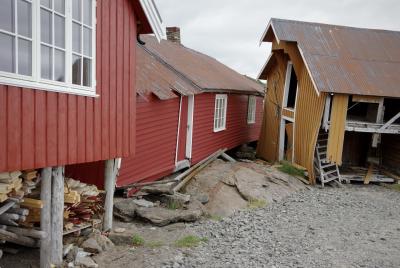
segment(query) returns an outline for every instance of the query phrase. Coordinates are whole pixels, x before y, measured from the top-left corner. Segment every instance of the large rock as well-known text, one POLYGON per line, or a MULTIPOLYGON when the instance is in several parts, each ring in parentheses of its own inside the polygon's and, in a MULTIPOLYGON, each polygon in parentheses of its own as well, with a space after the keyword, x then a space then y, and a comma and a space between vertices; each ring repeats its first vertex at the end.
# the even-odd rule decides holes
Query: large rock
POLYGON ((122 199, 124 200, 119 201, 114 204, 114 216, 115 216, 125 222, 129 222, 133 220, 135 216, 135 213, 137 206, 134 201, 134 199, 122 199))
POLYGON ((167 225, 171 223, 180 222, 192 222, 198 220, 203 214, 202 208, 196 207, 197 208, 190 207, 186 210, 176 209, 178 210, 172 210, 161 207, 154 207, 152 208, 137 208, 136 213, 140 217, 148 220, 154 224, 158 226, 163 226, 167 225))
POLYGON ((114 246, 113 242, 105 236, 100 233, 100 232, 96 230, 81 244, 81 246, 84 250, 88 252, 97 254, 110 249, 114 246))

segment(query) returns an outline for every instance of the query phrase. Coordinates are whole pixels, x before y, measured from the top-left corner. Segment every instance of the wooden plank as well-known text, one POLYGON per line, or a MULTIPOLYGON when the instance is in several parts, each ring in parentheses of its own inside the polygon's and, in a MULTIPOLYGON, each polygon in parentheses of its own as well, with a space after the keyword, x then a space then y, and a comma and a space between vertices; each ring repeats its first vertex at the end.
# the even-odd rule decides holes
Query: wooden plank
POLYGON ((102 159, 108 159, 110 150, 110 138, 109 134, 110 128, 109 120, 110 86, 110 49, 111 51, 110 42, 110 6, 112 1, 102 1, 102 12, 101 19, 102 23, 101 40, 102 57, 101 78, 101 119, 101 142, 100 142, 102 153, 101 152, 102 159))
POLYGON ((117 70, 117 55, 118 57, 117 48, 117 20, 118 16, 117 11, 117 1, 111 1, 110 4, 110 22, 109 20, 110 26, 110 63, 110 70, 109 97, 110 102, 109 109, 109 142, 109 154, 108 159, 112 157, 116 157, 116 146, 117 114, 116 100, 117 90, 117 79, 118 75, 117 70))
POLYGON ((4 148, 0 151, 0 170, 8 170, 7 168, 8 164, 7 157, 7 150, 8 152, 7 146, 8 142, 7 141, 7 129, 8 131, 7 124, 7 102, 8 86, 2 85, 0 85, 0 148, 4 148))
POLYGON ((77 163, 81 163, 85 162, 86 158, 86 105, 86 97, 78 96, 77 99, 77 152, 77 163))
POLYGON ((68 98, 66 94, 58 94, 58 126, 57 130, 58 140, 58 164, 63 163, 67 163, 68 161, 68 106, 67 104, 68 98))
POLYGON ((47 152, 46 147, 47 147, 46 136, 46 91, 36 90, 35 93, 35 132, 35 166, 40 167, 46 166, 46 154, 47 152))
POLYGON ((38 244, 34 239, 27 237, 15 234, 11 232, 5 231, 7 230, 1 230, 0 228, 0 240, 4 240, 15 244, 34 248, 38 246, 38 244))
POLYGON ((21 155, 22 149, 21 142, 22 138, 21 125, 22 121, 21 102, 21 92, 19 88, 13 87, 9 87, 7 106, 8 125, 7 128, 7 149, 8 165, 8 169, 13 170, 18 170, 21 164, 21 155))
POLYGON ((370 103, 379 103, 385 98, 381 97, 373 96, 357 95, 354 95, 352 96, 352 100, 353 102, 370 103))
POLYGON ((23 150, 22 157, 22 166, 27 167, 34 167, 35 161, 35 154, 31 153, 25 153, 28 152, 35 152, 34 142, 35 124, 34 103, 34 91, 30 89, 25 89, 27 90, 22 90, 22 126, 23 130, 22 141, 22 146, 23 150))
POLYGON ((73 95, 68 95, 68 130, 67 134, 68 140, 68 162, 71 163, 75 163, 77 162, 78 146, 77 136, 78 132, 77 127, 77 116, 78 118, 77 109, 77 96, 73 95))
POLYGON ((52 168, 43 168, 41 174, 41 192, 40 197, 43 204, 43 207, 40 214, 41 220, 40 218, 40 222, 41 230, 48 235, 42 239, 40 246, 40 268, 50 268, 50 258, 51 252, 50 254, 51 240, 51 200, 52 184, 51 186, 52 180, 52 168))
MULTIPOLYGON (((130 4, 126 1, 122 1, 124 6, 123 9, 124 10, 123 15, 124 20, 123 25, 124 32, 123 43, 124 58, 123 67, 124 65, 123 72, 123 116, 124 114, 123 123, 123 152, 124 156, 129 155, 130 150, 129 145, 130 138, 129 133, 130 128, 129 119, 130 118, 129 113, 130 102, 129 97, 129 92, 133 90, 130 86, 130 78, 131 74, 130 61, 130 56, 131 46, 130 39, 131 41, 129 26, 130 28, 129 19, 129 8, 130 4)), ((136 87, 134 87, 134 92, 136 92, 136 87)))
POLYGON ((370 181, 372 177, 373 173, 374 165, 371 163, 369 167, 366 175, 364 179, 364 184, 367 184, 365 185, 369 184, 370 181))
POLYGON ((219 150, 194 166, 193 168, 189 169, 190 171, 184 176, 182 176, 182 181, 180 181, 177 185, 173 187, 173 191, 176 192, 180 190, 182 188, 197 174, 204 168, 209 164, 219 157, 220 155, 226 151, 226 149, 222 149, 224 150, 219 150))
POLYGON ((122 53, 124 50, 123 44, 124 40, 124 16, 123 3, 126 1, 114 1, 117 3, 116 20, 116 49, 117 53, 116 62, 117 70, 116 77, 116 125, 119 127, 116 127, 116 152, 117 156, 122 156, 123 128, 123 106, 122 99, 124 88, 123 89, 124 67, 124 58, 126 55, 122 53))
POLYGON ((47 151, 46 156, 47 154, 47 159, 46 166, 57 166, 57 151, 58 147, 57 132, 58 119, 57 108, 58 110, 57 103, 57 93, 51 92, 47 92, 47 107, 46 111, 47 111, 46 129, 47 151))

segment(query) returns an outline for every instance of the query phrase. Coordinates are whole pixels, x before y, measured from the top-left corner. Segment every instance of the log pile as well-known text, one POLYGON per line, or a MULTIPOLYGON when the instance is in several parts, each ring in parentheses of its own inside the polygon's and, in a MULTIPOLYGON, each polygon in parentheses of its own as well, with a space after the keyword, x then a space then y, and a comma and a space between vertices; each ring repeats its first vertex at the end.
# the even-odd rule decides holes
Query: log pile
MULTIPOLYGON (((8 242, 28 247, 38 247, 40 239, 46 236, 45 232, 40 231, 41 210, 44 206, 40 198, 40 178, 39 173, 35 170, 28 170, 26 171, 20 171, 0 173, 0 243, 8 242)), ((86 184, 74 179, 66 178, 64 182, 64 233, 74 232, 83 228, 93 226, 98 224, 102 218, 104 210, 104 196, 102 192, 98 190, 96 186, 86 184)), ((0 247, 0 256, 2 255, 2 251, 0 247)))
POLYGON ((103 215, 104 209, 104 198, 96 186, 87 184, 70 178, 65 179, 66 184, 65 187, 64 200, 65 204, 64 215, 64 229, 68 231, 80 226, 93 225, 96 219, 101 219, 103 215))
POLYGON ((30 225, 30 220, 34 215, 33 211, 41 209, 42 205, 41 201, 37 199, 27 197, 35 191, 40 180, 37 171, 33 170, 0 173, 0 241, 5 242, 10 242, 19 245, 30 247, 38 247, 38 241, 44 234, 40 232, 40 230, 25 227, 30 225))

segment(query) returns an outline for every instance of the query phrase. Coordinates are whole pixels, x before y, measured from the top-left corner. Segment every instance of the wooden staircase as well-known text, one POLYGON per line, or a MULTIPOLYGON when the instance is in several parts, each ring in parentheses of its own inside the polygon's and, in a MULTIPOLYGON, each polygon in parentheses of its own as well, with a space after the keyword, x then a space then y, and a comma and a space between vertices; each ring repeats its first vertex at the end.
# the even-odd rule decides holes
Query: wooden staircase
POLYGON ((321 131, 318 136, 315 153, 314 161, 314 165, 317 177, 320 181, 323 188, 325 184, 334 181, 341 183, 342 179, 337 165, 329 162, 327 158, 327 150, 328 136, 328 132, 321 131))

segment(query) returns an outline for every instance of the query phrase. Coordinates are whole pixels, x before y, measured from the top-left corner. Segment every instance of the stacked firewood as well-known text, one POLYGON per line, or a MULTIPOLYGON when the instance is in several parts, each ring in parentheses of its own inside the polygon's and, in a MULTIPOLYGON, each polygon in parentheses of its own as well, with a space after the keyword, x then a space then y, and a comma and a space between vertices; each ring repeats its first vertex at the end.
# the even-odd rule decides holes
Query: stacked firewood
POLYGON ((66 181, 64 197, 65 206, 64 213, 64 227, 67 231, 79 226, 88 225, 88 224, 92 225, 96 219, 101 219, 104 211, 104 200, 103 196, 97 188, 96 186, 87 184, 67 177, 66 181))
POLYGON ((0 241, 5 241, 20 245, 31 247, 37 247, 39 239, 45 235, 39 230, 32 228, 23 228, 29 225, 33 210, 40 210, 43 206, 41 200, 27 197, 34 191, 40 181, 36 170, 28 170, 23 172, 19 171, 2 173, 0 175, 0 241))

